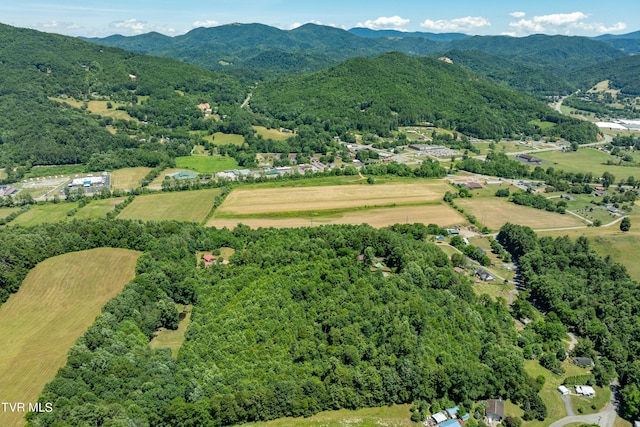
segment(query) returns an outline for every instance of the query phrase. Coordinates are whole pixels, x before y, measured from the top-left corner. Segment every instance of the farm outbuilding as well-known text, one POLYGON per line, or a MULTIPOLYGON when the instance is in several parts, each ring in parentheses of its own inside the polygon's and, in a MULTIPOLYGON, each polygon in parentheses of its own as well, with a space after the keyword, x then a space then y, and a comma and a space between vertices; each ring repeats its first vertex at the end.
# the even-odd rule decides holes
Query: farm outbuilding
POLYGON ((592 397, 596 395, 595 391, 593 387, 584 385, 584 386, 577 385, 575 388, 577 394, 586 397, 592 397))
POLYGON ((568 395, 570 394, 570 390, 565 386, 564 385, 560 385, 557 389, 562 395, 568 395))

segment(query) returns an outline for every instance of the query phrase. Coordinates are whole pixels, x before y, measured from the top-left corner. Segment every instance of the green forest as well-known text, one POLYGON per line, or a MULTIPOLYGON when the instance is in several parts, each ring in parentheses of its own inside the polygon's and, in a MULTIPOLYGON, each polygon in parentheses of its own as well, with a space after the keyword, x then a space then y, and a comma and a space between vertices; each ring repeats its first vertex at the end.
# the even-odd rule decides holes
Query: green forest
POLYGON ((477 399, 499 396, 524 404, 536 396, 535 382, 527 380, 510 313, 505 304, 475 295, 467 279, 455 273, 446 255, 436 245, 422 241, 424 225, 416 225, 378 231, 368 226, 334 226, 293 230, 252 230, 241 225, 232 232, 170 222, 147 223, 106 220, 42 226, 28 229, 7 228, 0 231, 5 269, 2 280, 5 293, 14 292, 29 268, 44 258, 66 252, 102 246, 131 248, 144 251, 136 270, 136 277, 119 296, 107 304, 96 322, 70 350, 67 364, 44 390, 40 400, 54 403, 55 412, 29 415, 31 425, 106 425, 131 422, 158 425, 224 425, 289 416, 307 416, 326 409, 353 408, 419 401, 461 403, 469 410, 477 399), (178 316, 174 303, 194 303, 193 320, 176 361, 167 350, 151 350, 147 345, 157 327, 176 328, 178 316), (236 249, 229 265, 215 264, 210 268, 197 268, 194 255, 196 250, 214 250, 224 246, 236 249), (383 259, 394 273, 387 277, 370 269, 373 259, 383 259))

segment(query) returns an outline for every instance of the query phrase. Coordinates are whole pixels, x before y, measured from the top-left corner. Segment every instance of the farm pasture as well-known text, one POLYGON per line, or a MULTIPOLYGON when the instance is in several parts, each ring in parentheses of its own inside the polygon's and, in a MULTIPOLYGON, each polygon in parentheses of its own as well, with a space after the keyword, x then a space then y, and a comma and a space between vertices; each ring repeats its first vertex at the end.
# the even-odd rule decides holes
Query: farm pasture
POLYGON ((493 197, 495 198, 484 198, 456 199, 455 203, 469 213, 475 216, 477 220, 491 229, 495 230, 499 229, 502 225, 508 222, 531 227, 535 229, 542 229, 585 226, 586 224, 573 215, 555 213, 524 206, 517 205, 511 202, 493 197))
POLYGON ((207 215, 212 208, 215 197, 220 193, 220 189, 206 189, 208 190, 187 191, 181 192, 163 193, 139 196, 118 215, 118 219, 130 219, 148 221, 159 220, 173 220, 180 221, 201 222, 207 215))
MULTIPOLYGON (((92 323, 105 304, 120 292, 135 275, 135 266, 140 253, 123 249, 100 248, 86 251, 70 253, 45 260, 29 272, 18 292, 10 297, 6 303, 0 307, 0 383, 2 387, 0 399, 7 402, 35 402, 44 385, 51 380, 65 363, 68 350, 92 323)), ((0 424, 4 426, 24 425, 23 413, 0 412, 0 424)))
POLYGON ((207 222, 207 226, 224 227, 233 228, 241 223, 253 228, 266 227, 280 228, 313 226, 335 224, 360 224, 365 223, 377 228, 383 227, 398 223, 413 223, 417 222, 426 224, 433 223, 443 226, 450 226, 465 222, 463 217, 451 208, 443 204, 429 204, 431 205, 404 206, 350 210, 339 212, 325 213, 318 211, 312 215, 281 218, 266 216, 260 219, 259 215, 249 218, 219 218, 215 216, 207 222))
POLYGON ((111 185, 113 189, 128 190, 140 187, 142 179, 151 171, 151 168, 145 167, 134 167, 130 168, 126 168, 117 170, 111 172, 111 185))
POLYGON ((415 184, 384 184, 369 186, 357 185, 325 186, 293 188, 238 189, 231 192, 217 211, 217 216, 234 216, 261 213, 276 213, 302 211, 316 211, 363 207, 378 207, 405 204, 421 204, 438 201, 449 188, 443 181, 431 181, 415 184))
POLYGON ((230 157, 224 156, 211 156, 196 155, 192 156, 176 157, 176 166, 179 168, 183 168, 202 173, 214 173, 238 168, 238 164, 236 160, 230 157))

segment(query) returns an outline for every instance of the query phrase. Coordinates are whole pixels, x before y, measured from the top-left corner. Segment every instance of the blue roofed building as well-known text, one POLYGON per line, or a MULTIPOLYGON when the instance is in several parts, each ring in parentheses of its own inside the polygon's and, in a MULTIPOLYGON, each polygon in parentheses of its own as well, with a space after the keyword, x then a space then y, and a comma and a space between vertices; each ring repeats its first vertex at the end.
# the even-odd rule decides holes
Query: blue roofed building
POLYGON ((460 427, 461 424, 460 423, 457 419, 451 419, 438 424, 438 427, 460 427))
POLYGON ((446 409, 447 415, 448 413, 449 418, 452 418, 458 414, 459 410, 459 406, 455 405, 454 407, 446 409))

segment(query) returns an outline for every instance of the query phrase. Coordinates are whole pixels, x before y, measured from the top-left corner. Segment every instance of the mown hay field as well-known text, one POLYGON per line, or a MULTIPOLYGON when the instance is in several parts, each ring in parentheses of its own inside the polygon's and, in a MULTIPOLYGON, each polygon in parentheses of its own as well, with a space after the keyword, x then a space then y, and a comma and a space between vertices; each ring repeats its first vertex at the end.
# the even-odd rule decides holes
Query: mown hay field
POLYGON ((383 227, 398 223, 422 223, 427 224, 432 223, 444 226, 450 226, 466 222, 460 214, 444 204, 430 204, 432 205, 408 206, 401 206, 385 208, 375 208, 354 210, 329 214, 324 214, 320 211, 313 215, 282 218, 265 217, 239 218, 219 218, 215 216, 207 222, 207 226, 213 226, 219 228, 225 227, 232 228, 241 223, 253 228, 268 227, 281 228, 315 226, 333 224, 360 224, 365 223, 377 228, 383 227))
POLYGON ((218 189, 208 189, 204 190, 164 193, 139 196, 118 215, 118 219, 130 219, 148 221, 159 220, 170 220, 196 222, 202 222, 212 208, 215 198, 221 191, 218 189))
POLYGON ((135 167, 131 168, 127 168, 116 170, 111 173, 111 185, 113 189, 128 190, 140 187, 142 179, 151 171, 151 168, 145 167, 135 167))
POLYGON ((521 225, 528 226, 534 229, 543 229, 586 226, 586 224, 576 217, 570 214, 561 214, 532 208, 514 204, 514 203, 496 198, 485 198, 479 199, 472 198, 468 199, 456 199, 455 203, 469 213, 473 215, 482 223, 491 229, 495 230, 499 229, 502 225, 508 222, 521 225))
POLYGON ((328 210, 362 207, 388 207, 394 204, 422 204, 440 200, 449 188, 443 181, 431 181, 426 183, 406 184, 384 184, 367 186, 359 185, 325 186, 298 188, 239 189, 231 192, 216 213, 219 217, 239 215, 301 211, 328 210))
POLYGON ((52 203, 41 205, 32 205, 28 211, 20 215, 8 224, 15 225, 21 225, 27 227, 37 225, 44 223, 53 223, 66 221, 71 219, 74 217, 68 215, 69 212, 77 208, 78 204, 77 202, 70 203, 66 202, 55 203, 57 204, 52 203))
MULTIPOLYGON (((71 253, 47 259, 36 266, 27 276, 18 292, 10 297, 0 310, 0 400, 6 402, 35 402, 44 385, 51 380, 65 363, 68 350, 93 322, 105 304, 120 292, 135 275, 135 266, 140 253, 123 249, 102 248, 71 253)), ((0 412, 0 426, 24 425, 23 413, 0 412)))

